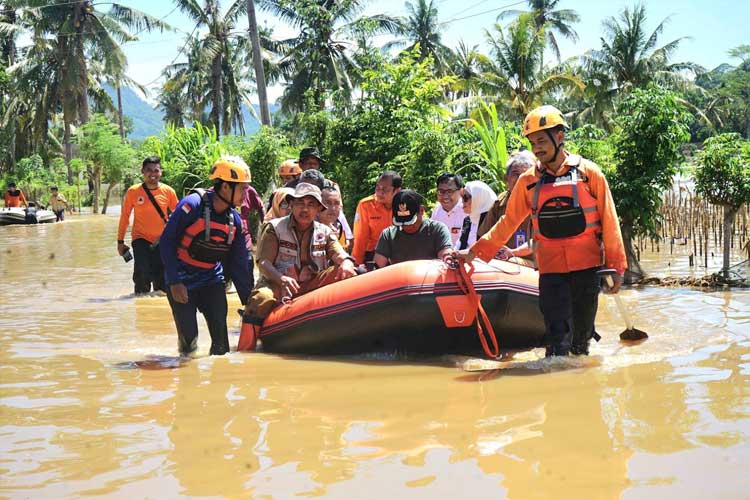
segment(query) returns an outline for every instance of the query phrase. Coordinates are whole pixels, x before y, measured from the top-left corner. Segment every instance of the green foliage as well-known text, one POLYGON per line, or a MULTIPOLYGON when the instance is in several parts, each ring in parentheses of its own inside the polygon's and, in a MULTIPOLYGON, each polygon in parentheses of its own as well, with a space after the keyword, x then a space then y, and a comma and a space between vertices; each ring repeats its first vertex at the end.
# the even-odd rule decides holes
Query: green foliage
POLYGON ((127 143, 122 142, 117 125, 109 121, 104 114, 95 114, 90 121, 77 129, 76 134, 76 141, 79 146, 81 156, 90 168, 90 177, 94 184, 94 198, 93 203, 94 211, 97 213, 102 180, 112 186, 123 181, 125 173, 136 169, 135 150, 127 143))
POLYGON ((750 202, 750 142, 741 140, 739 134, 731 133, 712 137, 705 141, 703 149, 699 154, 698 168, 695 173, 696 188, 699 193, 706 197, 709 202, 737 209, 743 204, 750 202))
POLYGON ((218 139, 214 126, 209 127, 197 122, 193 127, 176 127, 169 124, 164 133, 158 137, 154 136, 147 138, 141 148, 140 152, 142 157, 158 155, 161 159, 164 172, 163 182, 173 187, 179 196, 183 195, 189 190, 195 187, 207 187, 209 183, 209 171, 214 162, 220 157, 224 150, 218 139))
POLYGON ((613 176, 616 168, 615 155, 615 148, 613 143, 604 130, 593 125, 587 124, 568 133, 565 138, 565 144, 566 150, 580 155, 596 163, 604 172, 608 179, 613 176))
MULTIPOLYGON (((244 159, 251 169, 253 185, 259 193, 264 194, 269 190, 279 164, 285 159, 289 157, 291 150, 288 139, 274 128, 263 126, 258 133, 248 138, 236 136, 225 139, 224 147, 228 153, 239 155, 244 159)), ((291 157, 297 157, 295 152, 291 157)))
POLYGON ((671 186, 681 155, 681 147, 689 138, 688 125, 690 117, 674 93, 650 83, 647 88, 634 90, 618 107, 619 119, 619 128, 612 138, 617 168, 609 180, 611 188, 623 228, 631 234, 655 234, 658 224, 658 209, 662 202, 662 193, 671 186))
POLYGON ((58 186, 61 192, 72 204, 77 201, 77 192, 75 186, 69 186, 65 183, 66 175, 66 168, 64 162, 60 159, 54 160, 47 166, 42 157, 37 154, 18 160, 14 173, 3 175, 0 182, 4 189, 7 188, 7 183, 13 181, 24 191, 29 201, 35 200, 45 205, 49 196, 49 188, 54 185, 58 186))
POLYGON ((504 129, 499 119, 495 103, 488 105, 481 101, 481 109, 476 118, 471 118, 470 121, 479 134, 482 147, 478 150, 480 157, 485 161, 479 168, 489 180, 488 184, 497 192, 504 190, 505 165, 508 158, 508 148, 504 129))
MULTIPOLYGON (((433 78, 430 68, 430 59, 418 63, 412 54, 407 54, 397 61, 365 72, 362 83, 363 97, 350 113, 336 117, 329 126, 326 149, 329 153, 334 170, 332 176, 341 186, 346 204, 347 214, 351 215, 360 199, 371 194, 376 177, 386 166, 413 169, 415 175, 419 167, 405 164, 427 156, 425 146, 419 144, 434 142, 447 111, 439 106, 444 90, 453 82, 452 78, 433 78)), ((441 168, 444 161, 451 154, 441 148, 428 160, 433 168, 441 168)), ((420 189, 424 189, 435 180, 430 176, 429 183, 424 179, 418 178, 420 189)), ((418 179, 407 178, 410 184, 418 179)), ((399 172, 406 177, 407 171, 399 172)))

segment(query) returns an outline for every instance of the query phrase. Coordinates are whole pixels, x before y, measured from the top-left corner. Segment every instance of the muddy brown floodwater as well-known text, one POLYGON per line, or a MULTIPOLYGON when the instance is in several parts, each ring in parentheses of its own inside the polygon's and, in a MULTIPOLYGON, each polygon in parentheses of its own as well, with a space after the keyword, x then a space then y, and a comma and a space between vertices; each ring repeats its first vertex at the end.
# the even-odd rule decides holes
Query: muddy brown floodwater
MULTIPOLYGON (((650 333, 649 341, 634 347, 620 345, 617 334, 625 328, 610 297, 601 296, 598 330, 604 337, 589 357, 547 361, 536 351, 522 354, 496 371, 492 362, 447 358, 425 361, 353 359, 287 359, 263 353, 204 356, 171 370, 143 370, 133 363, 151 356, 175 356, 176 336, 165 297, 132 297, 131 267, 115 254, 116 217, 84 215, 57 225, 0 227, 0 498, 111 498, 400 499, 695 498, 748 499, 750 491, 750 291, 707 292, 652 287, 624 290, 621 296, 631 310, 636 326, 650 333)), ((668 257, 651 255, 644 259, 648 269, 658 273, 668 257)), ((199 352, 206 355, 210 341, 202 322, 199 352)), ((231 317, 230 342, 236 346, 238 325, 231 317)))

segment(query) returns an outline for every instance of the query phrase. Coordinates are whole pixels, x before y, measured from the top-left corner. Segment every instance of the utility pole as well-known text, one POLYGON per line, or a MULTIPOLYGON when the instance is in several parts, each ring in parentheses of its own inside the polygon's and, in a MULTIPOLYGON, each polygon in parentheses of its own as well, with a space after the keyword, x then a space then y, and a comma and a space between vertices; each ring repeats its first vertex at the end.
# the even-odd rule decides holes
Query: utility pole
POLYGON ((261 124, 265 126, 270 126, 271 122, 268 104, 264 71, 258 30, 255 12, 254 0, 247 0, 247 10, 249 25, 249 32, 252 48, 252 52, 259 100, 261 119, 261 124))

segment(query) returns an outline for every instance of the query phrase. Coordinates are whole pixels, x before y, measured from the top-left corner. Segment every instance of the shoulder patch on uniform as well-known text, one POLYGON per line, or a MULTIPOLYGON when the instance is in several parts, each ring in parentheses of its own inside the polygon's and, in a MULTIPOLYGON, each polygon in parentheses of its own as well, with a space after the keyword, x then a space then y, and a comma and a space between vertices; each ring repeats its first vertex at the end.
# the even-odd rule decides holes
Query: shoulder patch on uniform
POLYGON ((192 208, 189 204, 186 203, 182 205, 182 210, 187 214, 189 214, 191 212, 192 208))

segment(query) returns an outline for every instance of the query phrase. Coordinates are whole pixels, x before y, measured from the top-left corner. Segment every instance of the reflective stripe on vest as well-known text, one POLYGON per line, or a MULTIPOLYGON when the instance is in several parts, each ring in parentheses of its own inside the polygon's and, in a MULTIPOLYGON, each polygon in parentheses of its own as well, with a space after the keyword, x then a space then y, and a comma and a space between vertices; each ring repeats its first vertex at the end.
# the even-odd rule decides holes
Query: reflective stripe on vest
MULTIPOLYGON (((279 242, 277 256, 273 266, 282 274, 295 277, 302 266, 297 236, 290 226, 291 215, 281 218, 270 220, 279 242)), ((310 253, 313 264, 318 272, 323 270, 329 265, 326 251, 327 239, 332 233, 331 229, 314 220, 313 233, 310 239, 310 253)))

